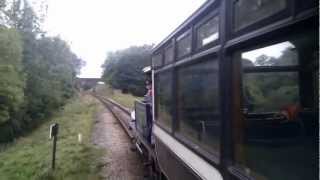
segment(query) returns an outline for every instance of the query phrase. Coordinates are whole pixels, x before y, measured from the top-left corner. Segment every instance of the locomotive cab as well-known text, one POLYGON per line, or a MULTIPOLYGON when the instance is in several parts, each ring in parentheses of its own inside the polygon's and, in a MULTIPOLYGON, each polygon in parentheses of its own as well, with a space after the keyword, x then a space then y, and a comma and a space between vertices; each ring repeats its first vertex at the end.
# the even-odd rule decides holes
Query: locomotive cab
POLYGON ((139 151, 142 153, 148 149, 151 149, 151 145, 152 127, 153 123, 152 118, 152 91, 151 86, 152 88, 151 75, 151 67, 149 66, 144 68, 143 68, 142 72, 145 74, 146 78, 146 87, 147 91, 143 99, 144 100, 136 100, 134 106, 134 110, 131 115, 134 120, 134 124, 136 131, 137 141, 136 146, 138 146, 139 151))

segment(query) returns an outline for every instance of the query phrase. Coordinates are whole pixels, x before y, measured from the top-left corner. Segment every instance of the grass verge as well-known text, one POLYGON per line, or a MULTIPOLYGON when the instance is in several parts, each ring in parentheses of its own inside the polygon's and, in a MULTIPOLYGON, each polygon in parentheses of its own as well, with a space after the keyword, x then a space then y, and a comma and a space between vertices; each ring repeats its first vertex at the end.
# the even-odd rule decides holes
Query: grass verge
POLYGON ((90 142, 92 128, 96 112, 98 109, 98 103, 95 99, 88 95, 84 95, 83 97, 78 97, 73 99, 59 112, 49 121, 46 122, 28 136, 20 138, 6 149, 0 153, 0 180, 36 180, 40 179, 53 180, 84 180, 91 179, 89 180, 99 179, 98 175, 98 157, 102 154, 100 150, 95 148, 90 142), (57 144, 56 165, 55 171, 51 171, 52 141, 48 139, 49 133, 49 125, 55 122, 60 124, 57 144), (78 134, 82 134, 82 142, 78 142, 78 134))

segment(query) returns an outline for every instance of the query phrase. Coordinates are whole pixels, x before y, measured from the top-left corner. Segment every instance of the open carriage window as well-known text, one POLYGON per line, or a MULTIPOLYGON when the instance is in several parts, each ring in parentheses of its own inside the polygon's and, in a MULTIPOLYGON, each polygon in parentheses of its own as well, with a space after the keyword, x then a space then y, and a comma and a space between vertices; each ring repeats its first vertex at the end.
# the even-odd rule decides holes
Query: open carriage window
POLYGON ((242 88, 244 104, 244 109, 249 113, 259 113, 276 112, 287 105, 299 104, 299 84, 298 67, 298 52, 294 45, 290 41, 284 42, 261 48, 245 52, 241 52, 242 66, 244 71, 242 88), (271 67, 277 67, 281 67, 278 71, 274 71, 271 67), (264 69, 263 67, 268 67, 264 69))
POLYGON ((241 111, 234 128, 235 152, 235 159, 236 163, 244 172, 258 180, 281 180, 285 177, 292 180, 307 179, 314 180, 318 178, 317 173, 317 126, 319 109, 318 104, 319 97, 318 95, 319 89, 317 83, 319 81, 318 72, 318 50, 317 33, 313 30, 307 30, 289 37, 284 41, 261 48, 257 48, 249 51, 238 51, 233 58, 240 63, 242 78, 240 85, 241 92, 241 111))

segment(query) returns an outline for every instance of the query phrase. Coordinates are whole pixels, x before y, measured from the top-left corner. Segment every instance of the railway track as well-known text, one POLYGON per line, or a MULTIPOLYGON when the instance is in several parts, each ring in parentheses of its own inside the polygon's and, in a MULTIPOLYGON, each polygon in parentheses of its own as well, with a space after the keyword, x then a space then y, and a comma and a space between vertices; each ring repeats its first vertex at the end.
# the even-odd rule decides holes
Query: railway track
MULTIPOLYGON (((109 112, 107 113, 102 113, 106 117, 100 116, 100 123, 95 125, 98 127, 97 132, 102 132, 103 136, 105 136, 103 140, 102 147, 107 148, 107 152, 113 156, 102 157, 102 161, 106 161, 108 165, 105 170, 101 170, 102 176, 108 179, 117 179, 140 180, 150 180, 148 176, 149 172, 147 168, 144 164, 144 159, 137 151, 135 144, 135 129, 132 129, 135 127, 133 122, 131 122, 130 109, 124 107, 111 99, 101 96, 95 94, 91 94, 101 102, 106 108, 103 112, 109 112)), ((101 139, 97 141, 98 143, 101 139)))
POLYGON ((127 108, 114 101, 111 99, 95 94, 92 95, 97 98, 99 101, 103 103, 116 119, 120 122, 121 126, 124 130, 130 139, 132 143, 132 149, 138 150, 139 152, 142 156, 142 160, 144 165, 146 169, 147 174, 149 174, 144 177, 144 180, 158 179, 159 174, 155 174, 159 171, 156 172, 154 168, 160 168, 156 165, 151 166, 151 163, 154 163, 154 159, 156 159, 155 154, 152 147, 145 141, 142 140, 144 139, 136 130, 135 124, 131 119, 131 114, 130 109, 127 108))
POLYGON ((111 99, 95 94, 92 95, 97 98, 100 102, 102 102, 113 115, 120 123, 122 127, 125 131, 129 138, 132 140, 134 139, 134 135, 135 127, 133 122, 131 122, 130 109, 123 106, 116 102, 111 99))

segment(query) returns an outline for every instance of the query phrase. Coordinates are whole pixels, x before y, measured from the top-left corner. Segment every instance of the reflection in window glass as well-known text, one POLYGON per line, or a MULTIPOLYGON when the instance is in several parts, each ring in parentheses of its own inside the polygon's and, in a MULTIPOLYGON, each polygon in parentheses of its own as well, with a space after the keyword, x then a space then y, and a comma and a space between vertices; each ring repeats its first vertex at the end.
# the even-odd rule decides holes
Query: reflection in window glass
POLYGON ((169 63, 173 62, 174 58, 174 50, 173 46, 170 46, 166 48, 165 51, 165 64, 169 64, 169 63))
POLYGON ((277 112, 282 108, 288 105, 293 104, 297 104, 299 101, 298 76, 298 72, 275 72, 271 73, 267 72, 268 73, 247 73, 243 75, 243 92, 244 108, 251 113, 277 112))
POLYGON ((173 104, 172 91, 172 73, 170 72, 165 72, 158 75, 157 74, 156 87, 156 117, 157 121, 161 126, 161 127, 165 128, 170 131, 171 130, 172 120, 172 108, 173 104))
POLYGON ((152 58, 152 66, 154 67, 158 67, 162 66, 162 54, 156 54, 158 55, 154 55, 152 58))
POLYGON ((235 11, 234 17, 235 19, 235 27, 236 29, 240 29, 251 24, 268 17, 277 13, 286 8, 286 0, 236 0, 234 9, 235 11))
POLYGON ((316 66, 318 58, 317 34, 313 31, 308 31, 297 34, 285 42, 248 52, 241 52, 234 57, 242 63, 243 72, 242 79, 242 102, 241 113, 234 129, 235 147, 235 159, 237 164, 244 172, 258 180, 281 180, 285 179, 296 180, 306 179, 310 180, 314 180, 318 179, 317 173, 318 157, 317 143, 318 141, 317 129, 319 109, 318 98, 319 88, 314 77, 319 72, 316 66), (266 66, 270 68, 260 71, 260 68, 254 66, 266 66), (299 67, 296 71, 292 70, 297 64, 299 67), (272 71, 271 67, 278 67, 272 71))
POLYGON ((219 21, 218 17, 214 17, 204 24, 200 26, 198 30, 197 31, 197 48, 200 48, 218 39, 219 37, 219 21))
POLYGON ((219 109, 219 102, 218 97, 219 93, 218 86, 218 61, 208 61, 206 62, 181 68, 178 72, 178 106, 179 128, 178 132, 191 141, 210 152, 219 153, 220 122, 219 109))
POLYGON ((177 41, 177 53, 178 57, 182 57, 190 53, 191 51, 191 35, 189 34, 187 35, 181 39, 177 41))
POLYGON ((280 43, 262 48, 253 50, 251 51, 245 52, 241 54, 242 58, 242 62, 243 66, 251 67, 256 66, 281 66, 298 65, 298 55, 294 45, 291 43, 287 41, 287 42, 280 43))

